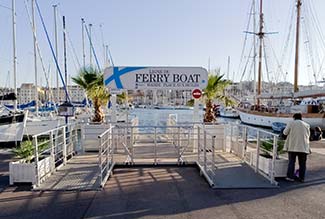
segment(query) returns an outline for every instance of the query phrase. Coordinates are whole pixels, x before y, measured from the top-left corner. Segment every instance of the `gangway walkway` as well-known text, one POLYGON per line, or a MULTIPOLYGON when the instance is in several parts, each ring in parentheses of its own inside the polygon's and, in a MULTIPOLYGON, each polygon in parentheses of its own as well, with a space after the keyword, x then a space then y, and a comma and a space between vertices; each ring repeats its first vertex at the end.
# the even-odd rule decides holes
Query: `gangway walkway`
POLYGON ((72 159, 68 161, 66 165, 60 168, 47 179, 42 183, 35 190, 53 191, 54 190, 60 191, 91 190, 96 190, 100 188, 100 183, 98 163, 98 158, 97 154, 93 155, 77 155, 72 159))
MULTIPOLYGON (((55 168, 48 177, 37 181, 35 190, 95 190, 103 187, 113 172, 115 165, 131 166, 144 165, 154 166, 167 164, 181 167, 185 165, 196 165, 199 171, 213 188, 273 188, 277 186, 275 179, 278 167, 276 161, 281 160, 277 152, 278 140, 276 135, 257 129, 239 125, 191 125, 177 125, 161 127, 157 126, 148 126, 116 125, 111 127, 98 136, 98 153, 83 153, 75 155, 71 149, 67 150, 69 144, 74 143, 71 139, 72 134, 69 134, 70 142, 64 134, 61 138, 66 142, 62 147, 66 149, 65 156, 70 151, 71 156, 63 158, 63 163, 55 168), (268 152, 273 158, 268 160, 266 165, 260 156, 255 155, 268 152), (266 151, 260 145, 271 144, 274 148, 270 151, 266 151)), ((58 141, 54 141, 51 145, 60 145, 58 141)), ((56 154, 62 154, 58 148, 56 154)))

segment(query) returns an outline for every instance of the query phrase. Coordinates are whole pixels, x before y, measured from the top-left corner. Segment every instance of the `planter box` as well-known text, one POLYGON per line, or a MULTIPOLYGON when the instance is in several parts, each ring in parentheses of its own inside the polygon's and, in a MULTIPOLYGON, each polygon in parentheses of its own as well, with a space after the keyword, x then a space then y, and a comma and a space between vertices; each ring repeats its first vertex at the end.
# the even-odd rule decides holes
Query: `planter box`
MULTIPOLYGON (((10 184, 11 186, 15 183, 30 183, 35 184, 36 182, 36 171, 35 162, 30 163, 26 163, 26 161, 24 160, 20 160, 18 161, 9 163, 10 184)), ((51 172, 51 167, 55 166, 54 165, 54 162, 52 158, 53 157, 47 157, 39 161, 39 167, 38 171, 39 173, 39 177, 42 178, 51 172)))
MULTIPOLYGON (((288 160, 283 158, 281 158, 275 160, 274 175, 274 177, 286 177, 288 165, 288 160)), ((271 175, 272 160, 271 158, 267 158, 263 156, 259 155, 259 170, 260 170, 269 176, 271 175)), ((251 155, 250 160, 252 165, 255 166, 257 157, 255 152, 252 152, 251 155)))

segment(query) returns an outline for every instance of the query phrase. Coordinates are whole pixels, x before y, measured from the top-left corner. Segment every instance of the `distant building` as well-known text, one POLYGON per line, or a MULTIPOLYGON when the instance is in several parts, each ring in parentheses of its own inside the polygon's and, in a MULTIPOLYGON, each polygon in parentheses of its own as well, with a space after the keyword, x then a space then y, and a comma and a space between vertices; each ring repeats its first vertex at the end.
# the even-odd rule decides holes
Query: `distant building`
POLYGON ((23 83, 20 88, 17 89, 18 95, 18 103, 23 104, 28 103, 35 99, 36 94, 35 87, 33 84, 34 83, 23 83))
MULTIPOLYGON (((85 98, 85 93, 83 89, 80 86, 76 85, 68 85, 67 88, 68 92, 72 102, 82 102, 85 98)), ((57 88, 52 88, 52 91, 54 99, 55 102, 60 103, 64 102, 66 100, 66 96, 65 89, 62 87, 60 87, 59 90, 59 94, 58 96, 57 88)))
POLYGON ((191 90, 141 90, 133 91, 132 90, 128 91, 128 96, 132 97, 132 102, 137 105, 165 105, 163 106, 172 105, 186 105, 189 100, 193 99, 191 90))
MULTIPOLYGON (((57 93, 57 88, 53 88, 51 89, 44 87, 40 87, 37 89, 38 93, 38 97, 39 101, 43 103, 49 101, 53 101, 57 103, 61 103, 65 101, 66 97, 65 91, 62 86, 59 89, 59 96, 57 93)), ((36 95, 35 94, 36 90, 34 84, 32 83, 23 83, 20 88, 17 89, 18 97, 18 103, 22 104, 30 102, 34 100, 35 100, 36 95)), ((68 88, 68 92, 72 101, 75 102, 81 102, 84 100, 85 96, 84 92, 82 88, 76 85, 69 85, 68 88)))

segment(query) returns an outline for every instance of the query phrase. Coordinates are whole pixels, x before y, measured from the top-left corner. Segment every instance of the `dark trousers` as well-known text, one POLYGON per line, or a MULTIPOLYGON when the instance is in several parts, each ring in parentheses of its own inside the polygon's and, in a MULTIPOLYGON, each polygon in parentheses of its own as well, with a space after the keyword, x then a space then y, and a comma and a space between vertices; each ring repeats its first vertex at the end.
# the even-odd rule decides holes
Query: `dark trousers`
POLYGON ((292 178, 294 178, 295 167, 296 157, 298 157, 299 167, 299 178, 303 180, 304 180, 305 177, 306 167, 307 154, 302 152, 288 152, 289 161, 287 173, 287 177, 292 178))

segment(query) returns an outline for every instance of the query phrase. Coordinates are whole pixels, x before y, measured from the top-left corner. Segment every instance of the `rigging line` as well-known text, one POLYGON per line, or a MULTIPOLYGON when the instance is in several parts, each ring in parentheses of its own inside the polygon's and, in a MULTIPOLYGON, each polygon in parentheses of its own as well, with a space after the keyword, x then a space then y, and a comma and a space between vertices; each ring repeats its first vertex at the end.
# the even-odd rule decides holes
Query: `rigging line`
POLYGON ((276 55, 274 48, 271 43, 269 39, 267 38, 265 39, 268 41, 268 45, 270 46, 272 52, 277 64, 277 69, 276 67, 277 71, 274 73, 276 73, 275 76, 277 78, 279 78, 280 73, 283 77, 284 75, 283 70, 281 65, 276 55), (278 72, 279 69, 279 75, 277 74, 278 72))
MULTIPOLYGON (((316 46, 313 48, 317 48, 316 50, 312 50, 312 49, 310 50, 315 52, 317 56, 317 60, 319 64, 319 68, 314 64, 315 66, 312 67, 316 69, 314 69, 315 83, 317 83, 317 78, 319 78, 324 64, 324 60, 325 58, 324 53, 320 54, 319 51, 320 51, 320 47, 318 45, 314 45, 316 46), (323 58, 320 57, 323 56, 323 58)), ((313 14, 314 22, 312 22, 313 25, 316 30, 317 28, 320 30, 319 33, 319 40, 321 45, 319 45, 324 47, 324 39, 322 35, 321 29, 319 29, 319 25, 317 26, 317 16, 314 16, 315 14, 317 14, 312 12, 312 8, 309 4, 310 9, 310 13, 313 14)), ((314 42, 316 42, 315 44, 317 44, 317 41, 314 42)))
MULTIPOLYGON (((243 47, 241 52, 241 56, 237 72, 240 72, 240 69, 242 65, 245 51, 246 51, 246 46, 248 38, 248 31, 250 27, 251 19, 253 13, 254 15, 254 20, 255 18, 255 10, 252 9, 254 9, 253 6, 254 5, 252 1, 252 3, 250 9, 249 17, 248 22, 246 28, 244 42, 243 47)), ((254 32, 255 34, 255 30, 253 30, 254 32)))
POLYGON ((66 96, 67 96, 68 102, 71 102, 71 100, 64 80, 62 74, 57 58, 55 54, 53 46, 49 37, 49 35, 46 27, 45 24, 44 20, 39 7, 38 0, 35 0, 36 5, 39 16, 40 17, 44 32, 45 32, 47 39, 48 42, 51 50, 52 55, 56 65, 57 70, 58 70, 61 81, 63 85, 66 96))
MULTIPOLYGON (((310 1, 309 3, 310 10, 311 16, 311 17, 314 21, 313 23, 316 30, 318 30, 320 41, 321 47, 322 45, 325 49, 324 35, 321 28, 320 29, 320 24, 318 18, 317 13, 312 11, 315 11, 314 6, 310 1)), ((318 52, 318 57, 320 65, 317 73, 317 77, 319 77, 320 74, 324 64, 325 58, 324 51, 323 53, 323 57, 321 60, 320 55, 318 52)))
MULTIPOLYGON (((252 74, 252 72, 255 72, 253 70, 254 66, 254 62, 251 62, 249 72, 248 70, 249 73, 248 78, 251 78, 252 74)), ((256 82, 255 81, 255 83, 256 83, 256 82)))
POLYGON ((103 32, 102 28, 102 24, 99 25, 100 29, 101 39, 102 43, 103 51, 104 67, 105 66, 107 61, 106 58, 105 45, 103 32))
POLYGON ((114 64, 112 56, 109 48, 107 44, 108 50, 108 52, 110 59, 112 67, 114 67, 114 64))
MULTIPOLYGON (((240 81, 242 81, 246 71, 247 67, 249 63, 250 59, 248 58, 246 62, 245 66, 242 73, 240 81)), ((252 46, 249 53, 248 57, 250 57, 253 50, 254 46, 252 46)))
MULTIPOLYGON (((72 49, 72 53, 73 53, 75 60, 73 61, 76 61, 78 65, 79 69, 81 69, 81 65, 77 55, 76 50, 73 44, 72 40, 70 36, 70 33, 67 29, 65 30, 69 45, 72 49)), ((58 7, 58 12, 60 17, 63 17, 61 11, 60 7, 59 9, 58 7)), ((61 27, 60 26, 60 30, 62 30, 63 31, 61 27)))
MULTIPOLYGON (((307 26, 308 27, 306 19, 302 19, 302 26, 304 26, 303 31, 304 29, 304 35, 303 35, 305 39, 305 45, 307 56, 306 54, 307 72, 309 71, 308 65, 310 64, 311 65, 313 74, 315 81, 317 81, 316 78, 315 62, 312 47, 312 45, 310 41, 310 37, 307 26)), ((307 13, 307 10, 306 11, 307 13)), ((311 83, 311 80, 310 81, 311 83)))
MULTIPOLYGON (((315 29, 316 31, 317 27, 316 21, 314 16, 314 22, 313 20, 312 9, 310 5, 308 4, 306 5, 310 7, 307 7, 306 11, 306 23, 305 21, 306 30, 306 34, 308 34, 308 41, 310 44, 311 48, 311 52, 314 51, 317 56, 317 59, 319 63, 320 61, 320 55, 318 52, 318 50, 312 50, 312 46, 316 46, 313 48, 319 48, 317 44, 318 44, 317 40, 318 36, 321 42, 322 42, 321 32, 319 36, 316 33, 314 40, 312 37, 313 35, 309 34, 315 31, 313 30, 315 29), (310 13, 308 14, 307 14, 308 12, 310 13), (308 30, 307 27, 309 28, 308 30), (314 29, 312 29, 313 27, 314 29), (309 8, 309 11, 308 10, 309 8), (310 18, 312 19, 309 19, 310 18)), ((319 45, 322 46, 324 45, 319 45)), ((315 69, 314 71, 316 71, 315 69)))
MULTIPOLYGON (((38 42, 36 33, 33 27, 32 18, 28 8, 27 2, 28 1, 24 0, 25 7, 29 20, 30 25, 33 33, 34 39, 35 37, 35 42, 38 55, 40 59, 42 70, 45 76, 46 82, 49 87, 49 80, 46 71, 42 55, 39 44, 38 42)), ((53 94, 51 88, 50 91, 51 98, 53 98, 53 94)), ((57 113, 57 110, 55 106, 55 110, 57 113)))
POLYGON ((324 35, 324 34, 321 28, 320 28, 321 26, 316 12, 314 4, 313 5, 310 1, 309 4, 310 9, 312 17, 312 18, 314 21, 315 26, 317 30, 318 31, 320 36, 318 36, 322 39, 320 39, 324 48, 325 48, 324 35))
POLYGON ((13 9, 9 7, 4 5, 0 4, 0 7, 10 10, 11 10, 13 9))
POLYGON ((81 65, 79 60, 74 46, 70 37, 68 33, 68 31, 66 31, 67 36, 69 44, 70 49, 71 49, 74 56, 75 60, 73 58, 74 63, 76 61, 77 64, 80 70, 81 66, 81 65))
POLYGON ((286 54, 292 54, 288 52, 291 38, 292 38, 293 34, 293 24, 295 8, 293 7, 291 7, 290 19, 290 22, 287 34, 286 40, 285 40, 282 48, 281 59, 281 66, 284 66, 284 63, 286 59, 286 54))
POLYGON ((91 48, 95 58, 96 62, 99 72, 101 72, 101 70, 97 56, 94 48, 93 45, 90 35, 89 31, 88 30, 86 23, 85 26, 86 34, 90 43, 91 48))
MULTIPOLYGON (((77 59, 77 62, 79 63, 76 63, 75 57, 72 57, 72 62, 76 72, 78 72, 81 68, 80 64, 77 59)), ((68 48, 70 52, 72 52, 73 55, 73 49, 72 49, 70 44, 68 44, 68 48)))
POLYGON ((267 54, 266 56, 267 52, 266 54, 265 40, 263 40, 263 46, 264 58, 266 73, 268 81, 269 82, 271 82, 269 76, 269 69, 267 59, 267 54))

